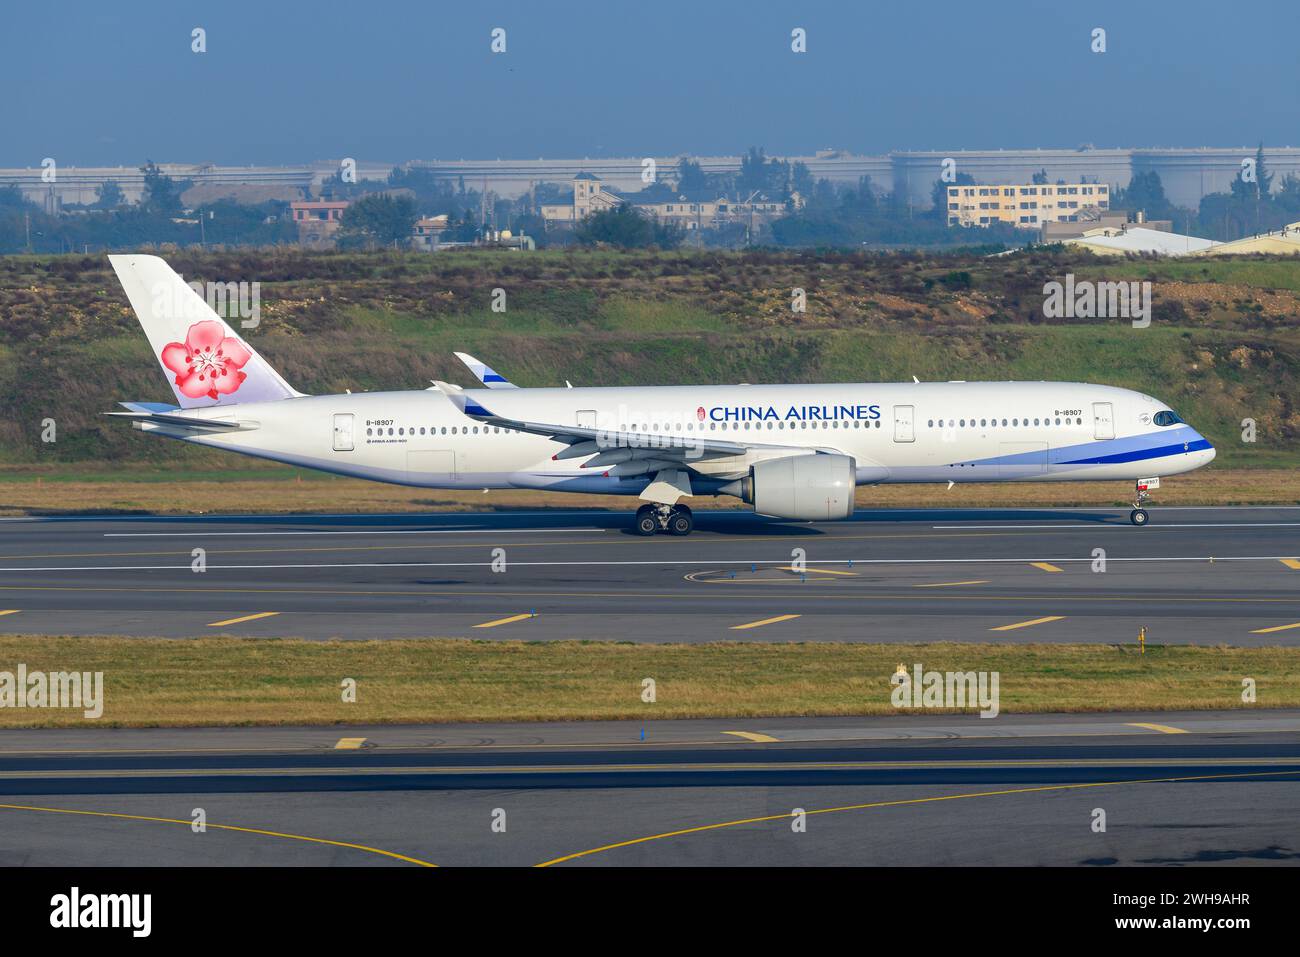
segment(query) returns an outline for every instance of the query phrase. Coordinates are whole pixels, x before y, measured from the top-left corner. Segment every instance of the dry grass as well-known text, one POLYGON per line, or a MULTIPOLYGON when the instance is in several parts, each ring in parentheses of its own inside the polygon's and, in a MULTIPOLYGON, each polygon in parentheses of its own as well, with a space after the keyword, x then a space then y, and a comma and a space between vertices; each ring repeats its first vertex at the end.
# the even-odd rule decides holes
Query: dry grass
POLYGON ((217 638, 183 641, 148 638, 88 638, 0 635, 0 669, 103 671, 105 691, 104 717, 88 723, 78 711, 0 709, 0 727, 331 724, 494 721, 892 714, 889 679, 898 664, 922 663, 927 670, 999 671, 1002 712, 1222 709, 1241 707, 1241 679, 1256 679, 1259 707, 1300 707, 1300 648, 1149 646, 1144 656, 1131 646, 921 644, 917 645, 720 643, 700 645, 639 645, 603 642, 492 643, 444 639, 344 642, 217 638), (343 704, 339 686, 345 677, 357 680, 357 702, 343 704), (657 702, 641 701, 642 680, 656 679, 657 702))
MULTIPOLYGON (((0 515, 92 513, 154 513, 421 512, 558 508, 634 509, 634 497, 583 495, 514 490, 460 491, 417 489, 340 478, 305 476, 301 481, 282 477, 240 479, 228 481, 60 481, 41 476, 0 482, 0 515)), ((1131 487, 1125 482, 1097 483, 1024 483, 955 486, 950 492, 942 485, 894 485, 858 489, 858 508, 1126 506, 1131 500, 1131 487)), ((1168 479, 1154 497, 1156 505, 1300 505, 1300 478, 1293 469, 1210 469, 1168 479)), ((737 499, 726 497, 694 501, 696 508, 743 507, 737 499)))

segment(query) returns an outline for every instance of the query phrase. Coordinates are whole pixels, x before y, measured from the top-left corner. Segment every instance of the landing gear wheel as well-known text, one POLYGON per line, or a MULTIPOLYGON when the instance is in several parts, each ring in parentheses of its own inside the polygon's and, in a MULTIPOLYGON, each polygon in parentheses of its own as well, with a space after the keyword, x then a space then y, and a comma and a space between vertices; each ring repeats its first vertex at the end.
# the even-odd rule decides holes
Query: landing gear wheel
POLYGON ((693 529, 693 517, 689 508, 680 507, 674 509, 670 514, 667 521, 667 529, 670 534, 677 536, 685 536, 690 534, 693 529))
POLYGON ((658 531, 660 526, 655 506, 645 505, 638 509, 635 520, 635 531, 641 536, 654 536, 658 531))
POLYGON ((1159 488, 1159 479, 1154 477, 1149 479, 1140 479, 1135 482, 1135 500, 1133 509, 1130 514, 1130 522, 1135 526, 1145 526, 1149 520, 1149 515, 1142 506, 1149 498, 1149 488, 1159 488))

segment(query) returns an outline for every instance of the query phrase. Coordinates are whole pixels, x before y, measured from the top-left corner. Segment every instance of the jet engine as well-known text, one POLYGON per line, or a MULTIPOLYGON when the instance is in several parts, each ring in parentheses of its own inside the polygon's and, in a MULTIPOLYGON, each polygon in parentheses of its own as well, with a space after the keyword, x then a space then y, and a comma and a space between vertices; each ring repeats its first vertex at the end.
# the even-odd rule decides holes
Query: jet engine
POLYGON ((836 454, 812 454, 791 456, 758 462, 751 466, 748 476, 720 488, 721 493, 735 495, 753 506, 757 513, 781 518, 822 521, 848 518, 853 513, 856 469, 854 457, 836 454))

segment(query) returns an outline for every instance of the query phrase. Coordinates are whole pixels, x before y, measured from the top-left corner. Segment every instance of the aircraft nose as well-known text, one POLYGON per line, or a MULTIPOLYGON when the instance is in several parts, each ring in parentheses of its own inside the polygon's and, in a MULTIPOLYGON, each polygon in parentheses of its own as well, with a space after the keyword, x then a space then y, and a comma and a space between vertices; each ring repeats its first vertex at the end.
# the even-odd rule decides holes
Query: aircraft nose
POLYGON ((1199 452, 1203 464, 1207 464, 1215 459, 1217 451, 1214 447, 1199 431, 1193 430, 1195 444, 1199 452))

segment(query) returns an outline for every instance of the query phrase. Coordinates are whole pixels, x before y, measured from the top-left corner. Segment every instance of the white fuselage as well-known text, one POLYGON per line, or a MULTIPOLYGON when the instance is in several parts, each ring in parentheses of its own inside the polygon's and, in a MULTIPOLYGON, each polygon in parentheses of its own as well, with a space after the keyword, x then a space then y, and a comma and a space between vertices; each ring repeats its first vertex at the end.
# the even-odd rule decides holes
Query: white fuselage
MULTIPOLYGON (((501 418, 662 435, 712 437, 758 447, 739 455, 700 462, 694 480, 695 494, 710 494, 760 460, 792 454, 790 449, 832 451, 854 457, 858 483, 1113 480, 1166 476, 1191 470, 1212 461, 1215 449, 1188 424, 1158 425, 1154 419, 1169 408, 1150 396, 1116 387, 1062 382, 946 383, 683 386, 664 387, 466 390, 463 394, 501 418)), ((602 469, 582 468, 583 458, 551 460, 566 444, 547 437, 485 425, 464 414, 443 392, 435 390, 314 396, 189 410, 185 415, 239 422, 243 430, 195 436, 159 423, 141 423, 142 429, 200 444, 348 476, 430 488, 524 488, 639 495, 651 477, 606 475, 602 469)))

